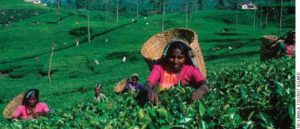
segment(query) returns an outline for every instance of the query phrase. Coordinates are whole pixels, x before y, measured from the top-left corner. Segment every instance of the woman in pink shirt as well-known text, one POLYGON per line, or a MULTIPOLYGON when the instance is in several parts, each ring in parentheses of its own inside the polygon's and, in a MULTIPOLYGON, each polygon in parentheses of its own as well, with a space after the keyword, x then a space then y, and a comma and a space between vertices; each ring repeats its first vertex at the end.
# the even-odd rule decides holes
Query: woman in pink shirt
POLYGON ((21 120, 35 119, 40 116, 47 116, 49 111, 47 104, 39 102, 39 91, 36 89, 30 89, 32 90, 28 90, 25 94, 22 103, 22 105, 18 106, 16 111, 14 112, 13 119, 23 119, 21 120))
POLYGON ((191 49, 189 46, 187 41, 180 39, 172 39, 169 43, 165 49, 163 55, 162 60, 158 64, 154 66, 149 77, 148 77, 147 81, 145 85, 145 89, 147 92, 147 98, 155 104, 159 104, 159 98, 157 92, 168 89, 173 86, 175 86, 180 83, 180 85, 192 85, 195 89, 190 98, 191 102, 193 102, 201 98, 205 94, 209 92, 209 89, 205 78, 197 67, 194 66, 191 57, 192 56, 191 49), (158 91, 153 89, 156 85, 158 87, 158 91))
POLYGON ((290 33, 289 33, 285 41, 284 40, 284 45, 281 45, 283 55, 290 56, 296 55, 295 54, 295 33, 294 31, 290 33))
POLYGON ((279 44, 278 47, 279 45, 279 50, 277 52, 275 56, 275 58, 280 58, 278 57, 286 56, 291 57, 295 55, 295 31, 293 31, 289 33, 288 34, 285 40, 281 39, 280 39, 275 43, 276 45, 279 44))

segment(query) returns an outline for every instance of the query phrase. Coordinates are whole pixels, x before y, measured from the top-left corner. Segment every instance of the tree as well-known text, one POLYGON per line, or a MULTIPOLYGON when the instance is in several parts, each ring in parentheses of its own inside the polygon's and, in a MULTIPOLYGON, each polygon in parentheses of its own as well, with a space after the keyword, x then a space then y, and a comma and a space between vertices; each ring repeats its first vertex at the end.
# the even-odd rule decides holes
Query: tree
POLYGON ((59 9, 59 7, 61 3, 61 0, 55 0, 57 12, 59 9))
POLYGON ((217 9, 235 9, 233 10, 238 9, 238 6, 240 2, 240 0, 217 0, 217 9))
POLYGON ((139 15, 139 0, 136 0, 136 19, 138 19, 139 15))
POLYGON ((260 28, 262 28, 262 17, 263 13, 262 4, 260 4, 260 21, 259 19, 260 23, 260 28))
POLYGON ((118 24, 119 21, 119 0, 116 0, 116 20, 118 24))
POLYGON ((53 57, 54 50, 56 46, 56 44, 54 43, 52 43, 50 54, 49 64, 48 71, 48 82, 51 83, 51 69, 53 57))
POLYGON ((193 13, 197 11, 199 8, 198 0, 191 0, 190 4, 191 6, 190 19, 193 19, 193 13))
POLYGON ((204 8, 204 4, 206 4, 204 2, 206 1, 204 0, 197 0, 197 3, 200 9, 203 9, 204 8))
POLYGON ((153 12, 154 10, 155 14, 162 13, 162 8, 165 8, 162 6, 166 6, 162 3, 166 3, 164 1, 166 0, 151 0, 149 1, 153 6, 153 10, 154 8, 153 12))
POLYGON ((88 9, 89 7, 89 3, 90 3, 95 0, 76 0, 75 4, 77 9, 88 9))
POLYGON ((164 25, 165 11, 165 0, 162 0, 162 33, 164 30, 164 25))
POLYGON ((188 22, 189 8, 189 4, 190 0, 186 0, 185 5, 186 18, 185 19, 186 24, 185 27, 188 28, 188 22))
POLYGON ((105 19, 107 22, 108 18, 109 13, 108 15, 109 11, 109 0, 105 0, 103 1, 105 5, 105 19))
POLYGON ((254 11, 254 15, 253 18, 254 16, 253 27, 255 30, 256 26, 256 10, 257 12, 256 8, 254 11))
POLYGON ((89 10, 88 10, 87 14, 88 12, 87 17, 88 31, 88 42, 90 43, 91 38, 89 37, 91 37, 90 30, 90 17, 89 10))
POLYGON ((280 13, 279 26, 279 35, 281 35, 282 21, 283 5, 283 0, 281 0, 280 13))
POLYGON ((266 8, 265 21, 265 28, 267 32, 268 20, 268 10, 269 12, 268 8, 266 8))

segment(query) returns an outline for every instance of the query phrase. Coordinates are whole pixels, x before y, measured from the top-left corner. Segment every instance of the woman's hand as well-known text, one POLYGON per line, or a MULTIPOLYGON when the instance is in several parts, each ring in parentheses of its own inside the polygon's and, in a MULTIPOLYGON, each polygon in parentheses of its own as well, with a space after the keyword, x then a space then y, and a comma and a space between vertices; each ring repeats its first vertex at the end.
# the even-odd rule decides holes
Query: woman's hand
POLYGON ((205 93, 200 89, 196 89, 192 94, 190 99, 190 103, 192 103, 202 98, 205 93))
POLYGON ((203 81, 199 83, 200 87, 195 90, 192 94, 190 99, 190 103, 192 103, 202 98, 205 93, 206 95, 209 91, 208 85, 206 81, 203 81))
POLYGON ((157 93, 153 90, 149 90, 148 93, 148 95, 147 96, 150 101, 156 105, 159 104, 159 98, 157 93))
POLYGON ((41 115, 39 113, 33 112, 33 113, 32 115, 35 120, 37 118, 41 115))

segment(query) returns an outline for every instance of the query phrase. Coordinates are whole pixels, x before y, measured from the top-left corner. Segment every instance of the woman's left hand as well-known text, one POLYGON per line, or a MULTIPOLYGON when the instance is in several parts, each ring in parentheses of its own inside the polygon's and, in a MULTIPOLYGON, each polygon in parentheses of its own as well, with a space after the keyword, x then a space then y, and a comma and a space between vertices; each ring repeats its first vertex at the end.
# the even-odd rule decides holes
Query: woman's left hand
POLYGON ((33 112, 33 114, 32 115, 34 119, 38 118, 40 116, 39 113, 33 112))
POLYGON ((203 93, 205 92, 200 89, 196 89, 192 94, 190 99, 190 103, 194 103, 193 102, 198 100, 202 98, 205 93, 203 93))

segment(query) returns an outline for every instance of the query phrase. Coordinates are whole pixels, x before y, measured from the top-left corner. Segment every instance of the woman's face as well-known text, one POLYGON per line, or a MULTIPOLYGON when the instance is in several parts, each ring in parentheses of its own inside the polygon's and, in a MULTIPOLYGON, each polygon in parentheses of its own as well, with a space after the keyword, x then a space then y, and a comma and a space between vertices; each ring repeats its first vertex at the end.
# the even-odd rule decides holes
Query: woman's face
POLYGON ((137 84, 137 77, 132 77, 132 82, 130 83, 134 84, 137 84))
POLYGON ((171 49, 170 51, 168 60, 171 68, 173 70, 176 72, 180 71, 184 64, 186 59, 187 58, 183 55, 181 50, 177 48, 173 48, 175 49, 171 49))
POLYGON ((100 87, 96 87, 95 90, 95 91, 98 96, 101 92, 101 91, 100 87))
POLYGON ((35 106, 37 102, 37 98, 33 96, 29 98, 29 106, 35 107, 33 106, 35 106))

